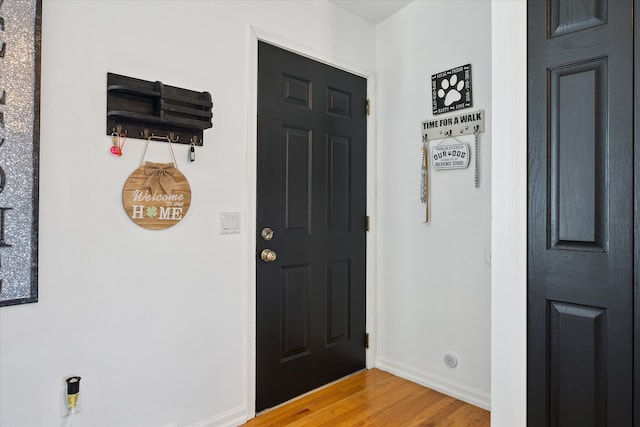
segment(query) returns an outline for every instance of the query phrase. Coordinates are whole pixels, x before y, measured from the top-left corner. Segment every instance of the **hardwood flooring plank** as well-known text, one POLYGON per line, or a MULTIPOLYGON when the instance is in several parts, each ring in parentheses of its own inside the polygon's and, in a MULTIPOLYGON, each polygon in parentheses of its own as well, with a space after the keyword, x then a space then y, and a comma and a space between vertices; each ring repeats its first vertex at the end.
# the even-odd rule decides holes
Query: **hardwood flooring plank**
POLYGON ((267 426, 274 427, 282 426, 301 427, 356 427, 360 426, 373 427, 417 427, 490 427, 490 413, 487 411, 377 369, 364 371, 266 412, 247 422, 244 426, 251 427, 267 426))
POLYGON ((403 418, 407 415, 403 413, 407 406, 407 402, 411 402, 417 399, 424 399, 428 401, 430 390, 424 388, 409 382, 405 382, 389 393, 385 393, 378 399, 371 399, 371 410, 359 414, 351 419, 351 425, 356 426, 388 425, 389 420, 393 421, 399 418, 403 418))
MULTIPOLYGON (((254 424, 256 425, 286 425, 286 419, 299 419, 299 413, 304 412, 308 414, 315 412, 319 408, 324 408, 351 396, 361 391, 365 386, 360 378, 354 378, 353 376, 345 379, 339 383, 316 391, 311 394, 292 401, 283 406, 271 410, 259 415, 260 420, 266 424, 254 424), (268 424, 277 422, 277 424, 268 424)), ((249 422, 257 420, 257 418, 249 422)))
POLYGON ((362 399, 366 404, 361 411, 353 412, 349 414, 345 414, 336 420, 345 425, 354 426, 372 425, 380 414, 388 408, 395 406, 400 401, 401 401, 409 396, 417 390, 407 390, 406 387, 407 382, 397 377, 390 376, 390 379, 385 383, 378 383, 375 388, 367 387, 361 394, 351 397, 355 399, 362 399))
MULTIPOLYGON (((442 427, 449 426, 453 419, 449 417, 462 407, 469 404, 460 401, 448 396, 444 396, 439 398, 427 410, 417 415, 413 420, 413 425, 424 427, 428 427, 437 426, 442 427)), ((489 418, 487 413, 487 427, 489 418)))
POLYGON ((442 422, 448 427, 481 427, 486 425, 486 411, 480 408, 470 405, 464 405, 453 413, 447 417, 447 419, 442 422))
POLYGON ((317 408, 312 417, 298 425, 303 426, 319 426, 326 422, 332 423, 341 418, 345 417, 347 413, 362 413, 367 411, 379 399, 384 398, 384 394, 395 388, 400 386, 399 380, 391 379, 384 381, 376 381, 375 386, 369 384, 360 391, 349 396, 342 400, 321 408, 317 408), (357 411, 352 410, 355 407, 357 411))

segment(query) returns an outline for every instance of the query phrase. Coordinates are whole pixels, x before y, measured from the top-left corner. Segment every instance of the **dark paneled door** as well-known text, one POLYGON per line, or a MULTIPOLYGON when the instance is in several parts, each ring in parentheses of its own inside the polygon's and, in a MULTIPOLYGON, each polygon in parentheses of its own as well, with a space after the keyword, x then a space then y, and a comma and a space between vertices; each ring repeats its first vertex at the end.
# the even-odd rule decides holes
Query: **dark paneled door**
POLYGON ((634 263, 633 65, 633 0, 528 0, 528 97, 528 166, 528 425, 533 426, 631 426, 633 421, 634 263))
POLYGON ((366 212, 366 79, 259 42, 258 79, 257 288, 257 361, 256 410, 263 410, 363 368, 365 364, 365 239, 364 219, 366 212))

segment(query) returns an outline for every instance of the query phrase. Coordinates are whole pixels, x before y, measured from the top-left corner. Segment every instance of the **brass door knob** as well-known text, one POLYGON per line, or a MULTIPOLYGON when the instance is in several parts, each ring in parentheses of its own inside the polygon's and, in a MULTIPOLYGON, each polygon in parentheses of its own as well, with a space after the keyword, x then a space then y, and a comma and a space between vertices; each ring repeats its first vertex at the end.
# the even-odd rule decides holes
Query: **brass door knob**
POLYGON ((265 262, 272 262, 276 260, 277 256, 276 252, 270 249, 264 249, 261 253, 261 259, 265 262))

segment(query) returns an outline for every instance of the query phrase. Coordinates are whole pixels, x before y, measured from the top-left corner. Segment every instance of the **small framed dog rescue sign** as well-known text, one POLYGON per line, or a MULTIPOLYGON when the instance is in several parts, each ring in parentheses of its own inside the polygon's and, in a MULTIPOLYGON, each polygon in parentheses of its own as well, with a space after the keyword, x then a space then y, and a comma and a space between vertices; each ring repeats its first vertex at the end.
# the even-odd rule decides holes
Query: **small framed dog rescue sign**
POLYGON ((471 72, 471 64, 468 64, 432 75, 432 98, 433 114, 440 114, 461 109, 467 108, 472 106, 471 72))

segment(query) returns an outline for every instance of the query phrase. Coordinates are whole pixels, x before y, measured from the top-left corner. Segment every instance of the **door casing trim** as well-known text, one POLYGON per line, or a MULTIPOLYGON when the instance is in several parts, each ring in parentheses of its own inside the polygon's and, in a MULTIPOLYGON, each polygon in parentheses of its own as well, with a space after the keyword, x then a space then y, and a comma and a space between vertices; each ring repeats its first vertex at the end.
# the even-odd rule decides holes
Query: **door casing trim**
POLYGON ((369 347, 366 353, 366 366, 369 370, 374 367, 376 343, 376 296, 377 258, 376 245, 377 237, 375 221, 377 217, 376 180, 377 149, 376 142, 375 75, 372 70, 362 68, 342 59, 327 55, 312 48, 268 31, 249 25, 246 52, 246 74, 245 78, 247 114, 246 121, 246 177, 247 187, 245 203, 242 210, 246 213, 244 222, 246 254, 243 262, 245 266, 243 274, 243 299, 246 303, 244 316, 245 322, 243 339, 245 346, 244 362, 245 370, 243 382, 245 384, 247 408, 246 420, 255 416, 256 346, 256 241, 257 153, 257 110, 258 42, 262 41, 357 75, 367 79, 367 95, 372 104, 372 112, 367 121, 367 213, 371 218, 371 231, 367 232, 366 251, 366 326, 370 338, 369 347))

